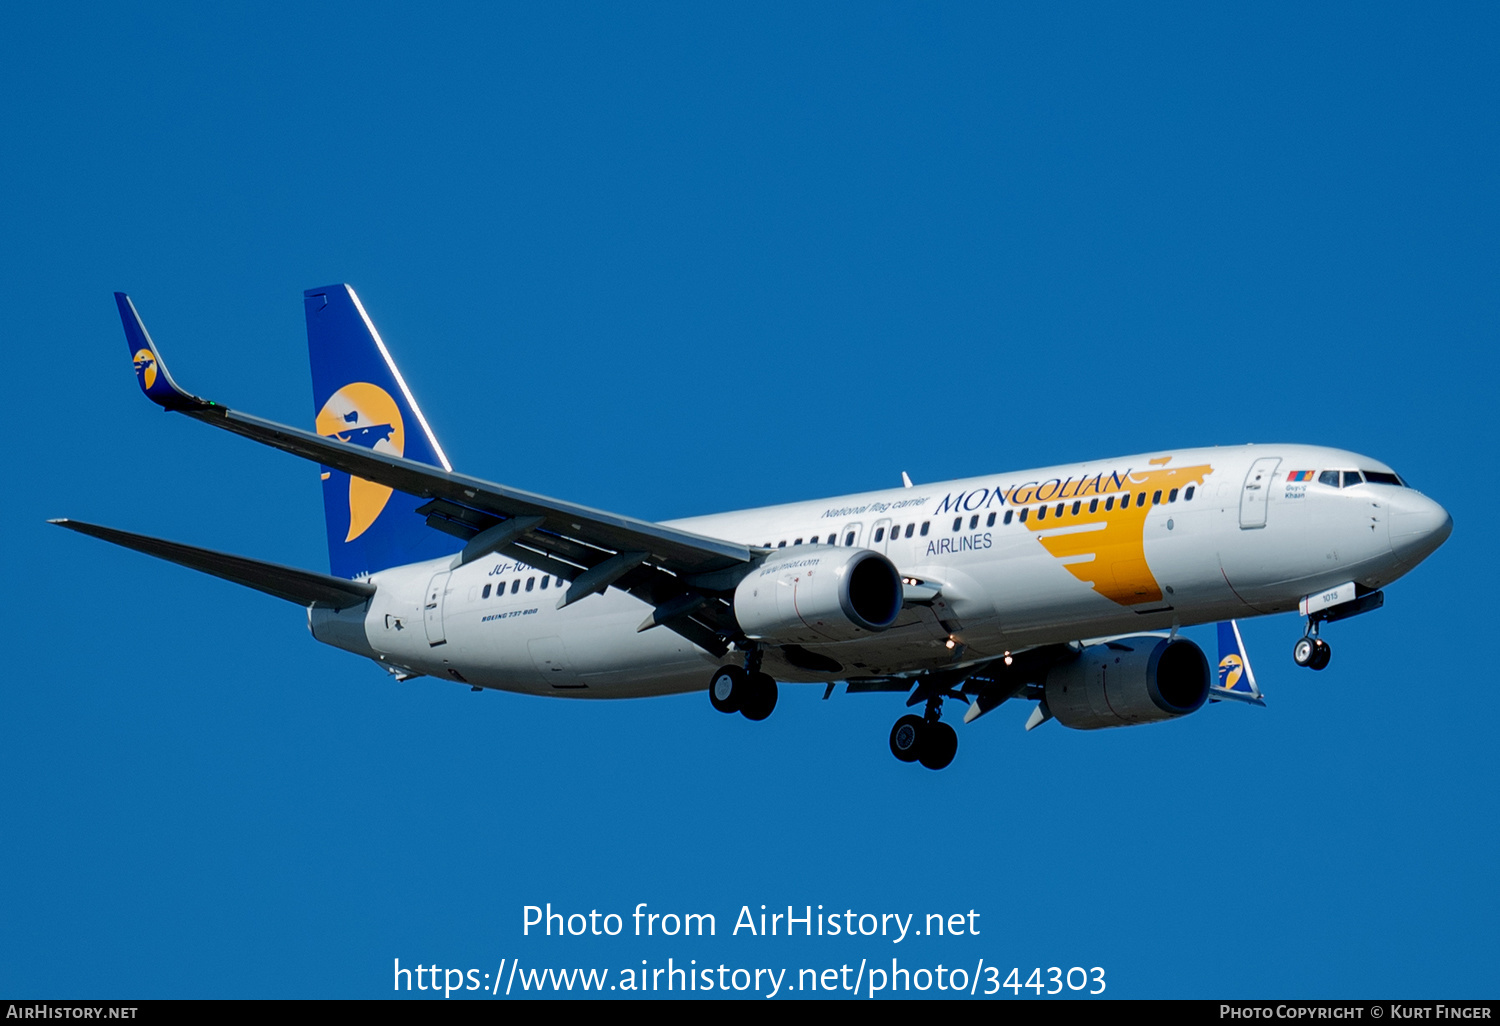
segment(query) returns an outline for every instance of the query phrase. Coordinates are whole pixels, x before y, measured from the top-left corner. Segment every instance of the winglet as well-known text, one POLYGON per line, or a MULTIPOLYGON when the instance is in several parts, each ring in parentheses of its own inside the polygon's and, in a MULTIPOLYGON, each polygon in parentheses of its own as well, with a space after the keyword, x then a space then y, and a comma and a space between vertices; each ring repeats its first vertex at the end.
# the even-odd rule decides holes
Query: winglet
POLYGON ((1253 670, 1236 622, 1231 620, 1218 623, 1219 656, 1218 681, 1210 686, 1210 698, 1215 699, 1230 699, 1264 707, 1265 702, 1256 682, 1253 670))
POLYGON ((144 394, 153 402, 165 409, 178 411, 210 407, 216 405, 180 389, 172 378, 134 305, 126 293, 116 292, 115 297, 130 350, 138 382, 144 394))

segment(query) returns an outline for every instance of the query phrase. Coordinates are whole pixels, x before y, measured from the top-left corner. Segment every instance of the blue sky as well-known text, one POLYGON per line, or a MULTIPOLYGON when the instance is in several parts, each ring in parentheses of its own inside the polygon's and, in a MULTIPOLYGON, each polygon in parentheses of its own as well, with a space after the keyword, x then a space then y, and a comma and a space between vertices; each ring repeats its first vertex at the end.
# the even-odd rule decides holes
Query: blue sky
POLYGON ((0 692, 0 993, 18 996, 384 996, 393 962, 449 967, 706 964, 819 968, 899 957, 903 965, 1105 966, 1112 996, 1495 996, 1496 759, 1486 670, 1496 639, 1486 599, 1497 569, 1492 535, 1497 254, 1496 8, 1482 4, 1119 8, 1112 5, 475 5, 420 12, 388 5, 10 6, 0 13, 2 179, 0 289, 9 317, 17 440, 4 454, 3 548, 12 643, 0 692), (1094 733, 1020 729, 1029 709, 1007 707, 964 729, 957 761, 940 775, 897 764, 885 748, 901 700, 788 687, 766 723, 713 714, 704 695, 607 704, 555 702, 409 681, 312 642, 296 607, 44 525, 68 515, 315 569, 326 567, 317 472, 296 460, 155 411, 135 391, 110 292, 129 290, 185 387, 263 416, 312 422, 300 290, 339 280, 357 287, 459 470, 653 520, 923 481, 1187 445, 1307 440, 1384 459, 1453 512, 1455 535, 1372 615, 1332 627, 1333 666, 1317 676, 1292 666, 1293 616, 1244 623, 1268 709, 1214 707, 1164 726, 1094 733), (742 904, 906 913, 980 911, 981 936, 904 941, 724 937, 742 904), (714 913, 714 940, 522 938, 523 905, 714 913))

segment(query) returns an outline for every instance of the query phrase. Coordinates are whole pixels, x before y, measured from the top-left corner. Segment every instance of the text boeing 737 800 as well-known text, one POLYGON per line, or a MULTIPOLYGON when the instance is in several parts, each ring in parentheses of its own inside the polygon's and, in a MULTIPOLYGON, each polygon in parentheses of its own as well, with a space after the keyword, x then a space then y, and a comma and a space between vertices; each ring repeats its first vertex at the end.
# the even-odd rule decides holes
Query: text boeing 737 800
POLYGON ((1051 718, 1079 730, 1138 724, 1191 714, 1212 697, 1261 703, 1234 619, 1300 609, 1308 625, 1293 654, 1298 664, 1321 670, 1330 659, 1318 626, 1380 607, 1384 588, 1434 551, 1451 533, 1450 515, 1378 460, 1305 444, 1180 450, 867 493, 655 524, 455 474, 354 290, 340 284, 304 293, 316 413, 314 432, 269 422, 199 398, 177 387, 128 296, 115 294, 141 389, 156 404, 321 464, 331 574, 320 574, 69 520, 54 523, 299 603, 317 640, 375 660, 400 680, 429 674, 482 688, 567 697, 624 698, 706 690, 718 710, 763 720, 776 705, 777 682, 846 683, 846 691, 902 691, 926 714, 902 716, 890 732, 895 757, 942 769, 956 753, 957 733, 939 718, 946 698, 967 702, 966 723, 1013 697, 1037 702, 1027 729, 1051 718), (1218 674, 1178 626, 1221 622, 1218 674))

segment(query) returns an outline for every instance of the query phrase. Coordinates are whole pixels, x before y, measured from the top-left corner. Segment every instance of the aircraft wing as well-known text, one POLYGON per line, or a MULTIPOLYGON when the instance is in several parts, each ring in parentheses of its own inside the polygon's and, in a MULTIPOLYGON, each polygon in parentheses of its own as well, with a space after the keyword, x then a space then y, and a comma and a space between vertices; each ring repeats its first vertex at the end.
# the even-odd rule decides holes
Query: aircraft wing
POLYGON ((667 603, 707 591, 720 591, 737 583, 736 569, 747 569, 755 552, 746 546, 515 489, 242 413, 190 393, 176 385, 128 295, 116 293, 117 304, 143 392, 157 405, 348 474, 431 501, 419 508, 430 526, 468 541, 455 566, 498 552, 574 583, 561 602, 571 603, 612 586, 620 587, 665 611, 660 622, 710 650, 724 651, 717 628, 733 624, 727 603, 711 603, 673 617, 667 603), (695 585, 692 578, 714 575, 695 585))

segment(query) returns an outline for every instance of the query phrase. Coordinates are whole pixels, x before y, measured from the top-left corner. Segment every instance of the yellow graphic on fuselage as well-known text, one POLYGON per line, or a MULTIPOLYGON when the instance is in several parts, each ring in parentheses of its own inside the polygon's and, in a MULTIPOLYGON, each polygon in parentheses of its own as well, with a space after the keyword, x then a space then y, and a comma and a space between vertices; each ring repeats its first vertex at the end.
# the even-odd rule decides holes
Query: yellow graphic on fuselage
MULTIPOLYGON (((372 383, 356 382, 344 386, 331 396, 317 415, 315 429, 318 434, 398 457, 404 454, 404 424, 397 404, 387 392, 372 383)), ((349 487, 350 522, 345 542, 353 541, 366 531, 380 515, 393 491, 391 487, 351 476, 349 487)))
POLYGON ((1243 662, 1237 654, 1228 654, 1219 663, 1219 687, 1228 690, 1234 688, 1243 675, 1243 662))
POLYGON ((142 348, 133 355, 133 363, 144 389, 148 390, 154 385, 157 374, 157 361, 150 349, 142 348))
MULTIPOLYGON (((1052 556, 1066 560, 1065 568, 1080 580, 1091 584, 1098 593, 1117 603, 1128 606, 1161 601, 1163 593, 1146 560, 1144 550, 1145 520, 1160 491, 1160 502, 1166 502, 1171 490, 1202 483, 1212 466, 1164 468, 1129 473, 1117 487, 1107 474, 1084 482, 1067 494, 1063 517, 1055 516, 1056 504, 1050 502, 1046 519, 1037 519, 1034 508, 1025 523, 1052 556), (1121 508, 1120 493, 1128 487, 1129 505, 1121 508), (1078 515, 1071 514, 1074 502, 1083 495, 1078 515), (1095 512, 1088 511, 1094 497, 1099 500, 1095 512)), ((1024 488, 1014 490, 1008 498, 1012 505, 1026 505, 1033 500, 1029 492, 1040 498, 1040 489, 1024 488)))

